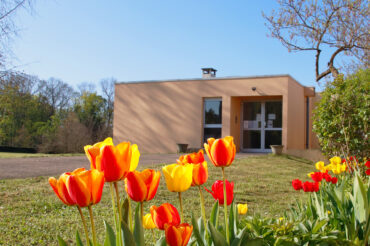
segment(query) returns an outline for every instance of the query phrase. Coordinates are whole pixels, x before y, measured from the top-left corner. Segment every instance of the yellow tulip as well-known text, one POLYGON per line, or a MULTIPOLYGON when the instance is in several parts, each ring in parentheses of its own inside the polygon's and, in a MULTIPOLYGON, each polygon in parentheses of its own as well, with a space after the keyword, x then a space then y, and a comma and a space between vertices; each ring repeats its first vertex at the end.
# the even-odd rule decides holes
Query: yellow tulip
POLYGON ((248 208, 247 204, 239 204, 237 205, 238 213, 238 214, 243 215, 247 213, 248 209, 248 208))
POLYGON ((311 172, 306 175, 310 178, 311 178, 311 177, 314 173, 315 172, 311 172))
POLYGON ((325 166, 324 162, 320 161, 315 164, 316 169, 321 171, 324 167, 325 166))
POLYGON ((156 226, 153 221, 152 217, 150 213, 146 214, 143 218, 143 227, 146 229, 152 229, 156 228, 156 226))
POLYGON ((172 165, 167 165, 162 168, 167 186, 168 190, 172 192, 181 192, 186 191, 190 187, 192 183, 192 179, 193 165, 189 164, 182 165, 178 164, 170 164, 172 165))
POLYGON ((340 157, 336 156, 333 157, 329 160, 331 164, 338 165, 342 163, 342 159, 340 157))

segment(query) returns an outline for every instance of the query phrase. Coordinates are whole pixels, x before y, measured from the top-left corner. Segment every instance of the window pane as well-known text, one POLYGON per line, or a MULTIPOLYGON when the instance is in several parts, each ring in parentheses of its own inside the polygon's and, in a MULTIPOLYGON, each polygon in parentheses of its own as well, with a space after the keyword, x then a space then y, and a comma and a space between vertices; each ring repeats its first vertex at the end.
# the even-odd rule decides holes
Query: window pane
POLYGON ((243 138, 243 148, 246 149, 260 149, 261 147, 261 131, 255 130, 246 130, 248 131, 244 131, 243 138))
POLYGON ((221 138, 221 128, 204 128, 204 142, 207 142, 207 139, 210 138, 221 138))
POLYGON ((220 100, 206 100, 205 102, 204 100, 205 118, 205 124, 221 124, 222 122, 222 101, 220 100))
POLYGON ((279 102, 266 102, 265 107, 265 114, 266 128, 281 128, 282 126, 282 103, 281 101, 279 102))
POLYGON ((268 149, 270 148, 270 145, 281 145, 282 143, 282 130, 272 131, 268 130, 270 131, 265 131, 265 148, 268 149))
POLYGON ((261 128, 261 103, 259 102, 247 102, 249 103, 245 103, 243 109, 243 121, 244 126, 248 126, 247 128, 251 129, 256 128, 261 128))

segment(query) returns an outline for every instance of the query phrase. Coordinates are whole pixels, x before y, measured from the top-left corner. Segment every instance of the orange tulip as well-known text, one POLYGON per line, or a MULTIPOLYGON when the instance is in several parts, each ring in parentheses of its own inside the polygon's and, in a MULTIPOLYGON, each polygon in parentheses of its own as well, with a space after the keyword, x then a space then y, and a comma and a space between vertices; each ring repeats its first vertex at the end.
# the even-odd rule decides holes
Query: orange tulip
POLYGON ((49 178, 49 182, 55 192, 62 202, 68 205, 77 205, 80 207, 85 207, 100 202, 102 194, 104 183, 104 174, 96 170, 90 170, 88 171, 83 168, 79 168, 70 173, 65 173, 60 176, 59 180, 57 180, 53 177, 49 178))
POLYGON ((127 176, 126 187, 127 192, 131 199, 137 202, 149 201, 153 199, 157 191, 159 185, 160 177, 160 172, 150 169, 146 169, 141 172, 137 171, 129 172, 127 176))
POLYGON ((91 170, 83 171, 70 176, 69 177, 66 184, 70 196, 75 203, 81 207, 85 207, 100 202, 102 194, 104 183, 104 177, 103 173, 95 169, 91 170))
POLYGON ((235 145, 233 141, 233 137, 231 136, 226 136, 226 137, 219 139, 210 138, 207 140, 208 144, 206 142, 204 145, 206 151, 209 158, 216 167, 226 167, 232 164, 233 161, 235 157, 236 150, 235 145))
POLYGON ((192 164, 193 166, 192 178, 192 182, 191 186, 198 186, 203 184, 207 181, 208 177, 208 172, 207 163, 204 159, 204 154, 203 150, 199 150, 197 154, 196 152, 189 154, 180 156, 178 160, 177 159, 178 164, 192 164))
POLYGON ((203 163, 205 161, 204 158, 204 153, 202 149, 198 151, 198 153, 195 152, 190 154, 180 156, 178 160, 176 161, 180 164, 188 164, 186 163, 194 164, 203 163))
POLYGON ((140 153, 136 144, 132 145, 128 142, 122 142, 116 146, 110 145, 106 145, 101 148, 99 155, 96 156, 95 169, 105 173, 104 174, 105 180, 108 182, 115 182, 124 179, 127 175, 129 171, 134 171, 137 166, 139 161, 140 153))
POLYGON ((67 188, 66 183, 69 176, 73 175, 86 170, 83 168, 78 168, 72 172, 68 172, 64 173, 60 176, 58 180, 53 177, 50 177, 48 181, 55 193, 62 202, 67 205, 71 206, 76 204, 72 199, 69 194, 67 188))
POLYGON ((113 142, 112 138, 109 137, 104 140, 104 141, 96 143, 93 145, 88 145, 84 146, 85 153, 89 160, 91 164, 91 169, 95 169, 96 167, 96 158, 99 154, 100 155, 101 148, 107 145, 109 145, 113 146, 113 142))
POLYGON ((166 241, 169 246, 186 246, 188 243, 190 239, 193 229, 193 227, 186 223, 184 223, 177 226, 166 224, 165 227, 165 233, 166 241))
POLYGON ((157 228, 161 230, 165 230, 164 229, 165 224, 174 225, 179 225, 180 223, 180 218, 179 214, 177 210, 173 205, 168 203, 165 203, 158 207, 157 207, 153 205, 150 209, 153 221, 157 228))

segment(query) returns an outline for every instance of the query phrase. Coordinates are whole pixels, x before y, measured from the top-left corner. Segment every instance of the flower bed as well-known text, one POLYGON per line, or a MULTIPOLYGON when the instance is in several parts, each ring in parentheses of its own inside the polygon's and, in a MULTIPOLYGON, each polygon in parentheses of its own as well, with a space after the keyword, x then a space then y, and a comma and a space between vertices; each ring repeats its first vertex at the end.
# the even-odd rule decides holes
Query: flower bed
MULTIPOLYGON (((313 240, 317 242, 326 241, 330 243, 345 242, 365 242, 369 236, 368 229, 361 219, 356 228, 363 227, 361 235, 356 238, 344 235, 336 228, 328 228, 329 222, 324 223, 322 216, 314 217, 317 213, 312 213, 313 217, 305 216, 302 221, 305 204, 298 204, 296 208, 278 220, 261 218, 257 216, 249 217, 239 220, 238 214, 245 214, 248 206, 241 204, 237 206, 233 203, 233 183, 226 180, 227 167, 231 165, 235 156, 235 147, 232 137, 226 137, 222 139, 209 139, 205 149, 213 165, 220 168, 222 179, 216 181, 212 186, 212 191, 208 190, 216 200, 211 213, 207 216, 204 205, 204 198, 202 185, 208 180, 208 168, 201 151, 180 157, 176 164, 166 166, 162 168, 168 190, 178 194, 179 204, 179 210, 170 203, 165 203, 159 206, 152 206, 149 214, 144 215, 143 203, 154 198, 159 185, 160 173, 154 170, 146 169, 141 172, 135 171, 139 161, 140 154, 136 145, 125 143, 114 146, 110 138, 94 145, 84 147, 91 164, 92 171, 79 169, 73 172, 62 174, 58 180, 50 177, 50 184, 62 202, 70 206, 76 206, 81 216, 86 241, 93 245, 100 245, 95 234, 92 206, 100 201, 103 187, 104 180, 109 183, 111 193, 114 222, 113 228, 106 222, 106 237, 103 245, 145 245, 143 228, 150 230, 158 229, 164 231, 163 236, 157 241, 156 245, 234 245, 244 245, 251 243, 258 245, 263 245, 267 243, 289 243, 298 245, 313 240), (182 205, 182 193, 188 190, 192 185, 199 190, 201 218, 192 217, 191 221, 184 221, 184 209, 182 205), (88 232, 87 223, 82 210, 83 206, 88 208, 92 235, 91 239, 88 232), (121 201, 118 185, 121 180, 125 182, 126 199, 121 201), (305 222, 315 226, 307 236, 308 229, 299 232, 305 222), (219 212, 223 206, 224 219, 219 218, 219 212), (132 209, 134 201, 137 203, 135 211, 132 209)), ((294 189, 314 192, 308 203, 315 207, 310 211, 322 205, 323 199, 317 198, 316 192, 323 195, 326 190, 324 185, 318 183, 324 179, 329 180, 337 188, 343 179, 329 175, 326 171, 321 174, 311 174, 315 182, 303 183, 297 180, 293 184, 294 189)), ((368 178, 361 178, 360 164, 351 169, 348 164, 348 180, 355 176, 355 187, 362 187, 367 190, 369 185, 368 178), (363 180, 368 181, 365 185, 363 180)), ((366 207, 356 206, 360 209, 365 211, 362 219, 369 215, 368 199, 366 194, 366 207)), ((76 237, 77 245, 83 245, 78 231, 76 237)), ((65 241, 59 237, 59 245, 66 245, 65 241)), ((336 172, 333 164, 330 171, 336 172)))

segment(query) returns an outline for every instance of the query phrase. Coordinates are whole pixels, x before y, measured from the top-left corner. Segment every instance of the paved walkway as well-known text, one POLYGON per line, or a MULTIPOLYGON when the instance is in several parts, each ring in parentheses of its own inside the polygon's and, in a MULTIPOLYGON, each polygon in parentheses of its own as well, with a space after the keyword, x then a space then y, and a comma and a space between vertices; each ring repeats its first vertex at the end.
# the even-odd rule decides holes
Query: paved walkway
MULTIPOLYGON (((80 167, 91 168, 88 159, 84 156, 74 156, 72 157, 43 157, 21 158, 16 158, 0 159, 0 179, 21 178, 43 176, 55 175, 57 176, 64 172, 73 170, 80 167)), ((144 166, 156 164, 171 163, 175 163, 180 154, 141 154, 139 166, 144 166)), ((248 156, 256 154, 237 153, 236 158, 245 158, 248 156)))

